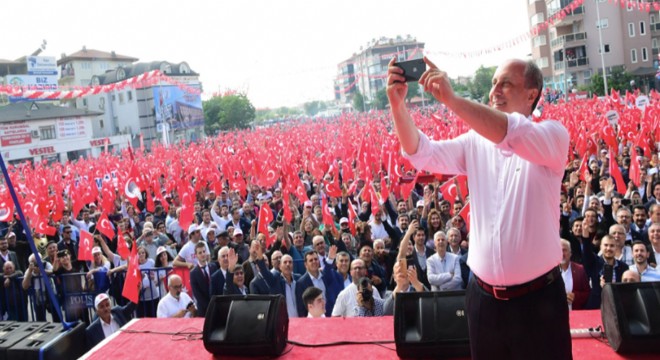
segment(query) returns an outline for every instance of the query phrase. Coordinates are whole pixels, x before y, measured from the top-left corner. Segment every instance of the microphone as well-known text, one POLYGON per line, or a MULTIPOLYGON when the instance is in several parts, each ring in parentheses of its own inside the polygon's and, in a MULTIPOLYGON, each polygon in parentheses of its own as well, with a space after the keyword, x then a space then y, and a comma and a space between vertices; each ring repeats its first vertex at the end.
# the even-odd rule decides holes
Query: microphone
POLYGON ((570 329, 571 338, 575 339, 580 338, 604 338, 605 334, 602 330, 602 326, 597 326, 599 327, 593 328, 570 329))

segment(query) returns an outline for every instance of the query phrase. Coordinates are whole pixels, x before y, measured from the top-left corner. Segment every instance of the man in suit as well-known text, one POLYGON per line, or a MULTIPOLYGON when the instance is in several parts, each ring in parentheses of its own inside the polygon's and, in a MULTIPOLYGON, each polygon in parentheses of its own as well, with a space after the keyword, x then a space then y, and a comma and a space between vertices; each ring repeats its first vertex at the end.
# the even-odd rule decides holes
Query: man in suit
POLYGON ((131 320, 136 304, 130 302, 124 306, 118 306, 112 307, 109 296, 104 292, 96 296, 94 304, 96 312, 98 317, 86 328, 86 335, 87 347, 90 349, 95 346, 108 336, 117 331, 129 321, 131 320))
POLYGON ((264 261, 258 261, 259 273, 250 284, 250 293, 255 294, 282 294, 285 298, 287 309, 288 317, 299 317, 298 313, 296 293, 297 283, 302 275, 293 273, 293 258, 287 254, 282 256, 279 270, 275 269, 272 272, 268 270, 264 261))
POLYGON ((249 295, 249 289, 245 284, 244 271, 242 266, 238 264, 238 256, 234 250, 230 248, 228 255, 228 261, 229 265, 223 292, 223 295, 249 295))
POLYGON ((605 283, 614 282, 621 282, 623 273, 628 269, 628 265, 621 261, 615 258, 616 240, 609 235, 602 236, 601 247, 602 256, 598 256, 593 250, 591 245, 585 235, 588 235, 590 230, 583 226, 583 237, 582 235, 584 268, 591 281, 592 287, 585 309, 600 309, 602 288, 605 283), (613 279, 605 279, 605 265, 612 266, 613 279))
POLYGON ((561 273, 565 284, 569 309, 576 310, 580 310, 584 308, 591 292, 586 272, 581 264, 571 261, 572 254, 571 243, 565 239, 561 239, 562 253, 562 260, 560 266, 561 273))
POLYGON ((218 262, 219 268, 212 274, 211 279, 210 292, 210 296, 221 295, 223 294, 224 286, 226 279, 229 264, 228 261, 229 246, 224 246, 218 250, 218 262))
POLYGON ((198 242, 195 247, 195 252, 198 262, 198 263, 190 273, 190 281, 194 297, 196 301, 198 310, 196 314, 200 317, 204 317, 211 297, 210 291, 211 281, 211 276, 217 269, 216 264, 207 262, 208 254, 206 250, 206 245, 202 242, 198 242))
POLYGON ((311 250, 305 253, 305 266, 307 271, 296 284, 296 303, 299 317, 307 317, 307 310, 302 299, 302 294, 308 287, 315 286, 321 289, 326 302, 326 316, 330 317, 337 297, 339 293, 343 288, 343 280, 339 274, 335 270, 334 262, 337 252, 337 246, 331 246, 326 260, 327 262, 323 272, 320 271, 320 267, 318 254, 315 250, 311 250))

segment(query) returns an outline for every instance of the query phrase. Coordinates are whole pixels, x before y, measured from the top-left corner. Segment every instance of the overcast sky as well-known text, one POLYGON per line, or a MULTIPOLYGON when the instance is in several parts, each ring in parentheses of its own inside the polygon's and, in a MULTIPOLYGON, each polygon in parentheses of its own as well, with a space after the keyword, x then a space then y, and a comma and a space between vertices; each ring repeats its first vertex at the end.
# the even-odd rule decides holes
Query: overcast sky
POLYGON ((137 57, 142 61, 166 60, 172 62, 186 61, 199 74, 207 96, 217 90, 236 89, 245 92, 257 108, 299 105, 307 101, 332 99, 334 95, 333 82, 338 63, 348 58, 373 38, 411 35, 424 43, 432 59, 452 77, 472 74, 480 65, 493 66, 510 57, 524 58, 531 52, 528 41, 487 56, 468 58, 440 55, 439 52, 458 53, 490 48, 528 32, 527 0, 429 0, 425 1, 411 0, 245 0, 223 1, 117 0, 109 1, 83 0, 34 1, 3 1, 0 28, 4 35, 0 43, 0 59, 15 59, 33 52, 46 38, 48 46, 42 55, 60 57, 62 53, 71 54, 85 47, 137 57))

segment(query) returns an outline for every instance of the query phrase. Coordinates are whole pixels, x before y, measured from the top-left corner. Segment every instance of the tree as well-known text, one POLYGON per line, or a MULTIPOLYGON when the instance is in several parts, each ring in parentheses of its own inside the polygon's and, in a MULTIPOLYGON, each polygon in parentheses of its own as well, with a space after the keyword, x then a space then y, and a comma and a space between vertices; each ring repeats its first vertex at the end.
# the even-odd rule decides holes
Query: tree
POLYGON ((483 103, 488 103, 490 89, 492 85, 492 79, 495 72, 496 68, 495 66, 486 68, 482 64, 476 72, 474 76, 468 85, 468 90, 472 99, 474 99, 483 103))
POLYGON ((414 82, 408 82, 408 90, 406 95, 406 99, 409 103, 415 96, 419 96, 421 87, 417 81, 412 81, 414 82))
POLYGON ((303 104, 303 108, 307 116, 313 116, 322 111, 326 109, 327 109, 327 105, 323 102, 321 101, 312 101, 303 104))
POLYGON ((353 108, 355 111, 362 112, 365 110, 364 96, 358 91, 356 91, 352 101, 353 108))
POLYGON ((255 108, 244 94, 235 94, 219 97, 214 97, 203 103, 203 107, 205 119, 205 130, 207 134, 215 134, 219 131, 247 128, 255 118, 255 108))
POLYGON ((389 102, 386 92, 386 88, 381 88, 376 94, 374 101, 374 105, 378 110, 382 110, 386 109, 389 102))
MULTIPOLYGON (((630 87, 630 81, 634 78, 621 67, 615 67, 607 77, 608 83, 608 89, 610 92, 614 89, 620 91, 624 91, 630 87)), ((587 90, 599 96, 604 96, 604 81, 601 72, 597 72, 592 75, 590 83, 587 90)))

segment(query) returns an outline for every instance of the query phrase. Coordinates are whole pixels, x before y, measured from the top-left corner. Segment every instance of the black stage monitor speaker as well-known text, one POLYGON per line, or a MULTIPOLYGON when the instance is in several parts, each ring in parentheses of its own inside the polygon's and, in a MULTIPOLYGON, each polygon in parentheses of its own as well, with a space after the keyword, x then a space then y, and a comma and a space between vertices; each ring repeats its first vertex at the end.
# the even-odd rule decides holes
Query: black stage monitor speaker
POLYGON ((216 355, 227 356, 277 356, 281 354, 287 343, 289 321, 284 297, 280 295, 232 295, 230 296, 215 296, 211 299, 206 314, 203 332, 203 342, 206 350, 216 355))
POLYGON ((396 349, 398 356, 402 358, 431 358, 466 357, 470 356, 468 324, 465 309, 465 291, 443 291, 441 292, 418 292, 400 293, 396 295, 394 315, 394 326, 396 349))
POLYGON ((8 349, 33 333, 47 325, 45 322, 14 322, 5 327, 0 330, 0 360, 5 360, 10 358, 7 353, 8 349))
POLYGON ((611 347, 618 353, 660 353, 660 294, 660 282, 643 282, 641 283, 622 283, 606 284, 602 291, 601 313, 605 332, 611 347))
POLYGON ((86 345, 85 330, 87 325, 83 322, 79 322, 76 326, 65 331, 61 323, 49 323, 26 337, 8 349, 7 354, 8 359, 35 360, 43 360, 76 359, 82 356, 86 351, 86 345))

